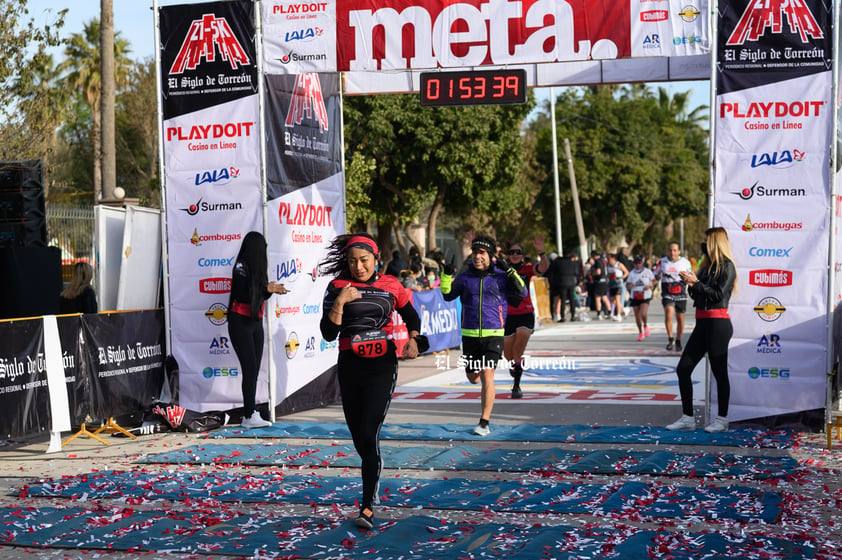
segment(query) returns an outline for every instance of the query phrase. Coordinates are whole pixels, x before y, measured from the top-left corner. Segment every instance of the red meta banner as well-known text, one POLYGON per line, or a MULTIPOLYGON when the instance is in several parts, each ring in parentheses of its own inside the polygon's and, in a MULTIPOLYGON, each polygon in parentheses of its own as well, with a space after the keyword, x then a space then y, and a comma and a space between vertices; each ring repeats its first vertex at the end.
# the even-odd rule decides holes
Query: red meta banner
POLYGON ((572 0, 548 2, 544 0, 349 0, 336 3, 338 71, 362 71, 471 66, 585 60, 600 58, 624 58, 630 56, 630 11, 628 3, 611 0, 572 0))

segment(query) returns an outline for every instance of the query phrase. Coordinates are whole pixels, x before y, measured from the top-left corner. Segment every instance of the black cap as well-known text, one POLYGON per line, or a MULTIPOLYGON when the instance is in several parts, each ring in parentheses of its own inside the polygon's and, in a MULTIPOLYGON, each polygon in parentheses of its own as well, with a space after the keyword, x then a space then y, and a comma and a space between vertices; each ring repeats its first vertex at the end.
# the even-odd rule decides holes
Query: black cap
POLYGON ((633 260, 635 263, 642 262, 643 262, 643 257, 639 255, 635 255, 633 260))

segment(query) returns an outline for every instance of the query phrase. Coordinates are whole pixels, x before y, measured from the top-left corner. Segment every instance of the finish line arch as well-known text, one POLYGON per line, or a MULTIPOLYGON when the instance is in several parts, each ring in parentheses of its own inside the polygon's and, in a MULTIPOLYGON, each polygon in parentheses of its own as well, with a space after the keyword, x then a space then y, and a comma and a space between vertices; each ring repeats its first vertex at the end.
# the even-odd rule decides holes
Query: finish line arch
POLYGON ((162 173, 166 206, 167 318, 170 350, 181 364, 183 405, 200 410, 235 407, 239 401, 239 381, 215 373, 237 362, 230 354, 208 352, 208 340, 218 343, 224 329, 223 295, 210 280, 230 278, 230 262, 244 233, 254 228, 286 243, 270 245, 270 279, 294 284, 294 301, 270 300, 268 371, 271 386, 263 396, 282 412, 319 405, 330 381, 336 350, 318 336, 318 310, 325 284, 314 269, 328 240, 345 229, 343 164, 341 150, 341 94, 418 92, 421 71, 490 68, 524 69, 529 87, 690 80, 713 80, 711 223, 728 228, 735 248, 741 287, 732 304, 735 332, 730 361, 734 421, 828 407, 826 377, 831 368, 829 327, 832 305, 842 294, 836 278, 835 207, 835 124, 834 17, 831 7, 818 0, 759 7, 751 0, 721 2, 581 0, 390 0, 279 1, 255 3, 245 0, 156 8, 161 40, 158 64, 161 87, 162 173), (214 214, 205 201, 202 213, 184 211, 205 198, 221 199, 231 212, 214 214), (758 340, 773 333, 780 347, 758 353, 758 340))

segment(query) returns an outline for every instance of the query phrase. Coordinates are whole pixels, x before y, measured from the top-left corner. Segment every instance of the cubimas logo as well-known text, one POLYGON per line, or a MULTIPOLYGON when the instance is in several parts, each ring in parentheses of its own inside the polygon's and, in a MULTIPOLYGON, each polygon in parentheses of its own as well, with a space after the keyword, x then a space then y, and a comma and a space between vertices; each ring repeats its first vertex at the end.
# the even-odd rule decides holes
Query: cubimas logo
POLYGON ((188 32, 170 70, 170 75, 177 75, 182 73, 186 70, 195 70, 202 61, 212 62, 216 61, 217 53, 222 61, 227 61, 232 69, 251 64, 248 56, 234 34, 230 26, 225 18, 218 18, 213 14, 204 14, 200 20, 194 20, 191 24, 188 32))
POLYGON ((741 229, 746 232, 756 231, 795 231, 803 229, 803 222, 780 222, 776 220, 766 222, 752 221, 749 213, 741 229))
POLYGON ((199 289, 200 293, 211 294, 218 294, 229 293, 231 289, 231 278, 221 277, 215 278, 207 278, 199 280, 199 289))
POLYGON ((783 22, 784 16, 788 21, 788 29, 800 36, 802 43, 807 43, 810 37, 814 39, 820 39, 824 37, 821 28, 811 12, 806 6, 803 0, 749 0, 747 7, 725 44, 731 46, 742 45, 747 41, 758 41, 765 33, 767 28, 771 28, 772 32, 779 34, 785 29, 783 22))
POLYGON ((770 322, 776 321, 786 310, 783 304, 777 298, 771 297, 763 297, 754 308, 754 310, 763 321, 770 322))
POLYGON ((766 187, 755 182, 751 187, 746 187, 739 191, 732 192, 732 194, 738 195, 742 200, 750 200, 756 195, 759 197, 806 197, 806 189, 802 188, 772 188, 766 187))
POLYGON ((774 269, 763 269, 761 270, 753 270, 749 271, 749 284, 761 287, 778 287, 791 286, 793 281, 793 271, 774 269))
POLYGON ((652 22, 666 21, 669 17, 669 14, 667 10, 651 10, 647 11, 642 11, 640 14, 640 21, 645 23, 652 22))

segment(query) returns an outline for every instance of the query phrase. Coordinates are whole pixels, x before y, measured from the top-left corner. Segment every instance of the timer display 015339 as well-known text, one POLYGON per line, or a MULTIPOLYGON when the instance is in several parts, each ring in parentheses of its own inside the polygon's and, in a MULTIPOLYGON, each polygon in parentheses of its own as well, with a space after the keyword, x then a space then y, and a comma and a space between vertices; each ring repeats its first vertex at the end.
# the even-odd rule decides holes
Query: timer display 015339
POLYGON ((439 106, 501 104, 520 104, 526 101, 526 71, 522 69, 499 69, 493 70, 442 72, 421 72, 420 77, 420 98, 422 106, 439 106))

